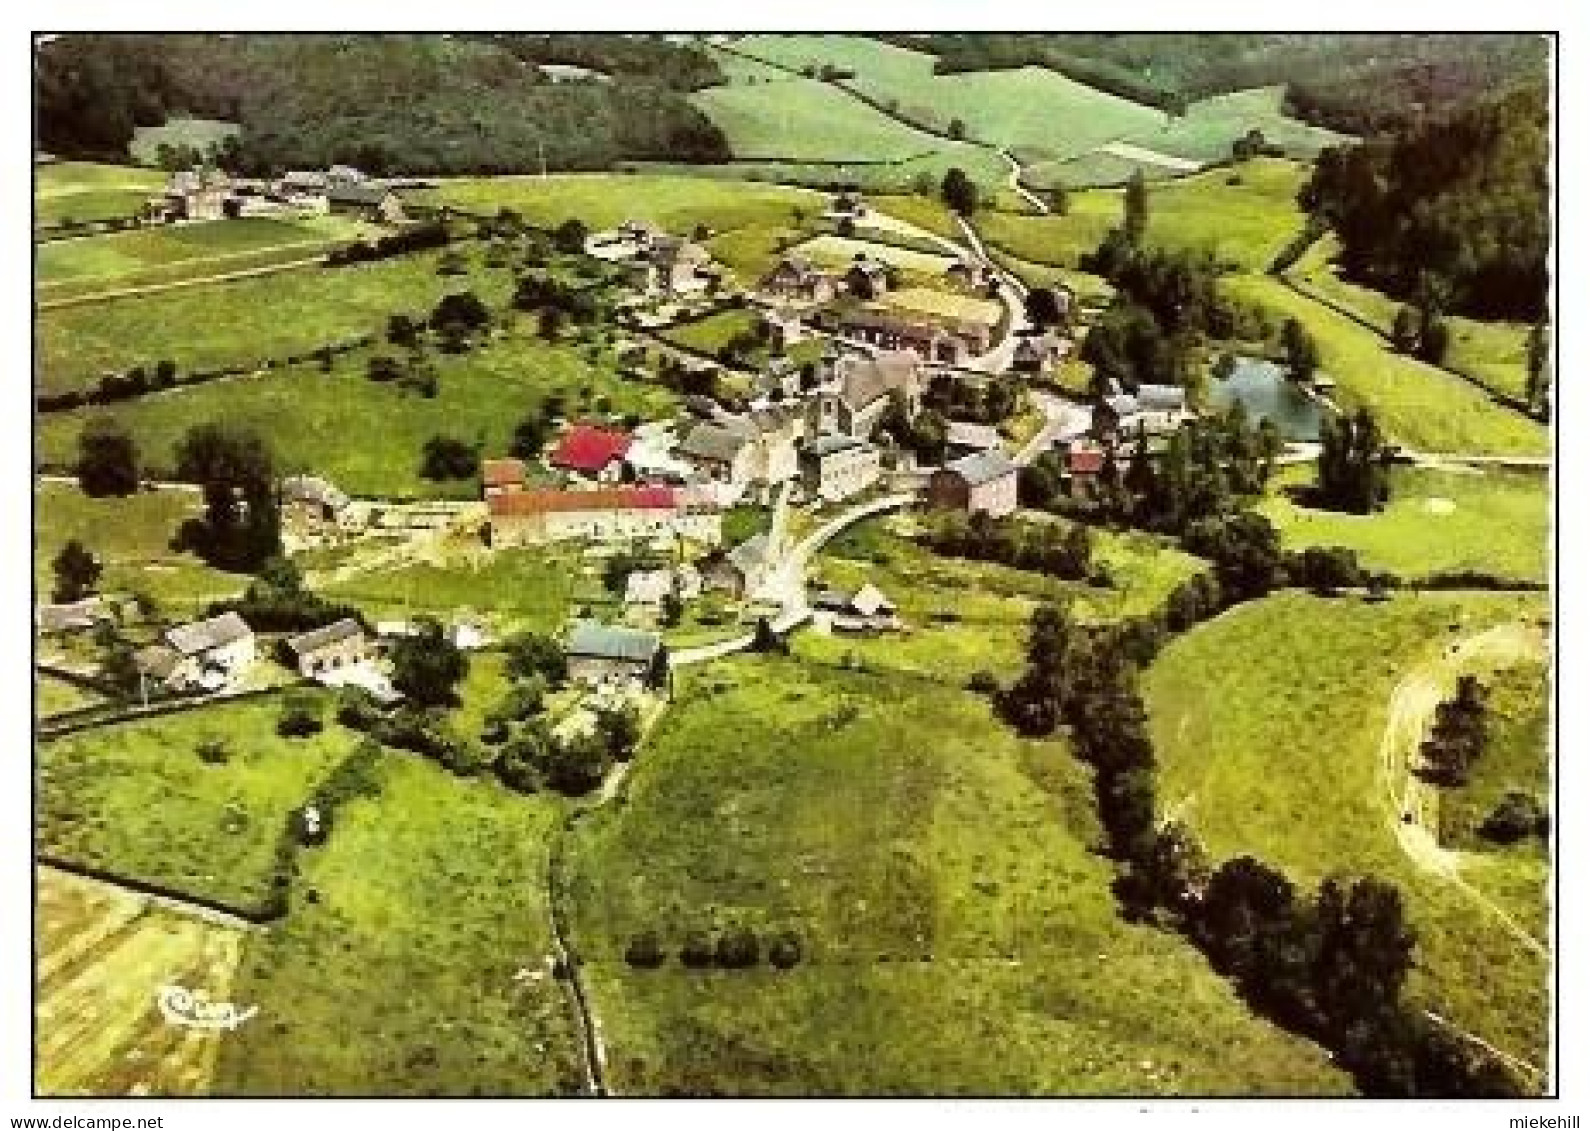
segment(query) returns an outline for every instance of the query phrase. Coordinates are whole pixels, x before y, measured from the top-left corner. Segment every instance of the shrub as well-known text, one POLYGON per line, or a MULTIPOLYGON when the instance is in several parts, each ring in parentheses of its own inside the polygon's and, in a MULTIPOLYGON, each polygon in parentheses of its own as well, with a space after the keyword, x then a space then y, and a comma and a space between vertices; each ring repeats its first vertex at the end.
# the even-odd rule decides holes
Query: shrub
POLYGON ((1549 816, 1534 797, 1519 791, 1510 791, 1484 821, 1479 831, 1487 839, 1503 844, 1512 844, 1526 837, 1537 836, 1544 838, 1549 835, 1549 816))
POLYGON ((625 960, 630 966, 643 969, 654 969, 663 965, 666 960, 666 955, 655 932, 647 930, 634 937, 627 946, 625 953, 625 960))
POLYGON ((713 963, 715 954, 713 941, 710 935, 703 931, 693 931, 686 938, 680 949, 680 960, 683 965, 695 969, 705 968, 713 963))
POLYGON ((742 927, 728 931, 717 940, 715 955, 717 964, 726 969, 740 969, 756 966, 760 956, 758 940, 752 929, 742 927))
POLYGON ((785 970, 795 967, 802 959, 802 949, 798 938, 793 932, 784 931, 774 938, 769 947, 768 954, 769 961, 776 969, 785 970))
POLYGON ((229 745, 224 739, 216 738, 202 740, 195 748, 200 759, 207 764, 216 765, 225 764, 230 760, 231 752, 229 745))
POLYGON ((323 721, 320 707, 314 700, 303 697, 293 697, 284 703, 282 713, 276 725, 277 732, 280 736, 290 738, 303 738, 320 732, 323 728, 323 721))
POLYGON ((992 694, 998 691, 999 684, 995 676, 987 670, 979 670, 971 675, 968 679, 965 686, 968 691, 980 694, 992 694))

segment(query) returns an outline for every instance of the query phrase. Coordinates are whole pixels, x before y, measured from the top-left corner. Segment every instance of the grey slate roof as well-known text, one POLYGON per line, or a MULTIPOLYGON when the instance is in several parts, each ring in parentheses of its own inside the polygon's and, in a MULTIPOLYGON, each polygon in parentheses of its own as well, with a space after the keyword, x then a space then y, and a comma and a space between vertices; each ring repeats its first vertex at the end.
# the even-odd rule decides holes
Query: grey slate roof
POLYGON ((183 656, 190 656, 222 647, 254 634, 245 621, 235 612, 228 612, 206 620, 172 627, 165 635, 167 643, 183 656))
POLYGON ((288 646, 296 655, 301 656, 326 646, 364 633, 363 626, 354 618, 344 618, 331 624, 304 633, 289 639, 288 646))
POLYGON ((768 555, 769 541, 766 533, 758 533, 734 548, 727 556, 728 561, 743 572, 756 568, 765 562, 768 555))
POLYGON ((970 422, 950 421, 947 426, 946 440, 951 446, 975 448, 986 450, 1001 446, 1001 439, 997 429, 992 426, 970 422))
POLYGON ((864 408, 892 392, 905 390, 920 366, 916 355, 908 351, 888 351, 871 358, 850 358, 842 367, 840 396, 845 405, 854 410, 864 408))
POLYGON ((328 184, 326 196, 329 202, 365 206, 377 206, 387 197, 390 191, 384 184, 377 182, 354 183, 339 181, 332 181, 328 184))
POLYGON ((961 476, 971 487, 979 486, 1015 472, 1016 467, 1001 449, 971 454, 945 464, 946 468, 961 476))
POLYGON ((677 449, 678 455, 721 462, 731 462, 750 441, 750 437, 744 433, 715 423, 703 422, 692 427, 677 449))
POLYGON ((811 444, 807 451, 812 455, 821 458, 840 452, 870 446, 861 440, 844 434, 824 434, 811 444))
POLYGON ((1130 393, 1104 397, 1105 404, 1119 417, 1128 417, 1134 415, 1140 411, 1138 399, 1130 393))
POLYGON ((140 673, 162 680, 168 679, 176 668, 182 657, 175 649, 163 644, 154 644, 139 650, 134 656, 135 666, 140 673))
POLYGON ((1152 384, 1141 384, 1136 391, 1136 398, 1141 408, 1153 411, 1180 411, 1186 408, 1186 390, 1180 386, 1152 384))
POLYGON ((661 645, 661 637, 655 633, 618 626, 605 625, 591 621, 577 621, 573 627, 567 647, 568 655, 648 663, 657 653, 661 645))

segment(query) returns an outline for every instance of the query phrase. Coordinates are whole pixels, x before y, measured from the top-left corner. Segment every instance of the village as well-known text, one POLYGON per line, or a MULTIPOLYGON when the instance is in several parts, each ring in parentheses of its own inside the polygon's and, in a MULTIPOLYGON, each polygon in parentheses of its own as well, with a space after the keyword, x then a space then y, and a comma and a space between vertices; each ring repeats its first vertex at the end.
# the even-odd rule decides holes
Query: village
MULTIPOLYGON (((556 435, 536 459, 486 452, 479 464, 480 499, 471 505, 355 499, 322 474, 292 474, 277 484, 286 550, 356 548, 371 539, 390 557, 392 538, 472 543, 485 553, 573 545, 596 564, 619 557, 634 567, 621 580, 623 619, 615 624, 575 618, 563 637, 571 672, 590 692, 644 699, 659 669, 714 660, 810 622, 815 632, 868 634, 910 632, 887 594, 871 583, 843 593, 810 576, 809 563, 821 544, 864 518, 889 512, 936 511, 1004 518, 1019 509, 1019 472, 1047 452, 1059 455, 1072 498, 1093 499, 1109 454, 1150 436, 1158 441, 1191 418, 1184 388, 1152 385, 1083 402, 1059 392, 1050 375, 1075 349, 1091 314, 1063 287, 1047 297, 1045 324, 1032 322, 1027 287, 972 248, 941 239, 955 254, 939 279, 902 281, 903 271, 864 250, 829 268, 797 253, 783 255, 766 275, 743 289, 697 240, 630 221, 584 237, 584 254, 621 269, 627 294, 617 307, 631 353, 666 344, 657 331, 728 302, 753 309, 772 348, 731 408, 707 395, 686 398, 687 416, 624 425, 597 419, 558 420, 556 435), (704 599, 727 605, 740 628, 718 641, 667 653, 661 630, 704 599), (962 402, 995 382, 1007 383, 1000 415, 961 420, 927 407, 962 402), (725 539, 724 515, 761 514, 757 532, 734 543, 725 539), (926 445, 911 442, 928 416, 934 420, 926 445)), ((228 696, 291 679, 362 689, 381 705, 399 702, 386 658, 394 642, 415 632, 412 622, 347 618, 261 646, 242 616, 229 612, 194 622, 142 628, 149 642, 136 652, 139 708, 228 696)), ((398 189, 424 182, 374 179, 349 166, 264 180, 237 179, 210 167, 177 172, 145 209, 146 223, 183 224, 286 212, 348 211, 395 232, 408 222, 398 189)), ((39 632, 55 637, 117 620, 111 603, 92 597, 37 609, 39 632)), ((451 641, 465 651, 499 641, 491 625, 465 607, 445 627, 451 641)), ((867 219, 867 206, 848 190, 833 195, 828 214, 844 232, 867 219)), ((730 371, 718 360, 682 355, 681 364, 707 382, 730 371)))

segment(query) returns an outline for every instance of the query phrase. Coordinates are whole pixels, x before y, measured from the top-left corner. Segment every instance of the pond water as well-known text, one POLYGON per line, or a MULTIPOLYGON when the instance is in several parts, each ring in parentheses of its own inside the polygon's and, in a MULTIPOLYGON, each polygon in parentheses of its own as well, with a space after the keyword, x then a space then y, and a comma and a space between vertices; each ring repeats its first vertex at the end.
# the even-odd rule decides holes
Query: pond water
POLYGON ((1260 358, 1238 357, 1232 375, 1223 381, 1212 381, 1210 387, 1210 401, 1215 408, 1223 410, 1235 401, 1242 404, 1253 423, 1262 418, 1271 420, 1285 439, 1292 441, 1317 441, 1323 409, 1296 386, 1279 366, 1260 358))

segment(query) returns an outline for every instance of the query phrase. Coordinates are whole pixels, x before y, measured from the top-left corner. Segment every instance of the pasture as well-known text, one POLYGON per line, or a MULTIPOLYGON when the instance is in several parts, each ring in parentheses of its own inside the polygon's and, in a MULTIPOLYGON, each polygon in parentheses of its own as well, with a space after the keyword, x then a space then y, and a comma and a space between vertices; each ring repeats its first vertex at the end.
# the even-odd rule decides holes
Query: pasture
POLYGON ((1393 689, 1413 669, 1473 633, 1497 624, 1543 616, 1548 606, 1539 595, 1465 593, 1400 596, 1382 605, 1351 598, 1328 600, 1290 593, 1242 605, 1168 644, 1144 682, 1158 764, 1160 805, 1177 810, 1216 861, 1250 853, 1310 888, 1330 873, 1371 873, 1400 887, 1419 940, 1412 997, 1513 1054, 1543 1064, 1547 1035, 1547 963, 1449 882, 1416 866, 1400 849, 1396 813, 1381 768, 1381 744, 1393 689))
POLYGON ((1004 731, 977 697, 903 676, 839 672, 784 658, 744 656, 691 672, 633 770, 625 804, 606 807, 576 827, 569 856, 570 899, 587 981, 610 1048, 609 1075, 619 1094, 831 1095, 1343 1092, 1347 1086, 1318 1049, 1254 1019, 1196 953, 1170 934, 1120 922, 1109 890, 1110 868, 1087 847, 1098 836, 1087 777, 1061 742, 1025 742, 1004 731), (803 953, 794 969, 690 971, 677 958, 687 933, 737 927, 796 934, 803 953), (631 969, 622 956, 632 937, 655 930, 667 957, 661 970, 631 969))
MULTIPOLYGON (((98 587, 105 592, 144 592, 172 611, 192 611, 215 600, 241 593, 248 579, 209 567, 193 554, 173 552, 169 544, 183 522, 200 514, 201 500, 197 492, 165 489, 141 492, 125 498, 90 499, 71 483, 35 481, 34 490, 33 578, 41 599, 46 601, 55 582, 51 563, 68 540, 77 539, 100 560, 104 568, 98 587)), ((76 433, 69 438, 70 451, 75 453, 76 433)))
POLYGON ((514 795, 487 778, 458 778, 416 755, 391 752, 378 765, 380 795, 343 806, 328 844, 301 852, 288 916, 267 933, 249 936, 234 987, 239 1000, 260 1004, 261 1016, 226 1039, 217 1064, 215 1090, 229 1094, 264 1096, 324 1095, 507 1096, 570 1094, 578 1089, 578 1053, 562 988, 549 971, 550 942, 545 896, 547 850, 562 809, 557 799, 514 795))
POLYGON ((1246 89, 1204 99, 1190 105, 1184 115, 1166 120, 1151 129, 1131 134, 1129 142, 1165 154, 1205 162, 1230 158, 1232 143, 1252 129, 1259 129, 1268 144, 1281 147, 1287 157, 1311 161, 1321 149, 1351 140, 1342 134, 1301 121, 1284 113, 1285 87, 1277 86, 1246 89))
MULTIPOLYGON (((1524 395, 1527 378, 1526 353, 1530 327, 1521 323, 1484 321, 1448 315, 1451 339, 1444 365, 1499 394, 1519 398, 1524 395)), ((1328 234, 1316 242, 1287 273, 1287 279, 1307 293, 1368 323, 1384 335, 1390 335, 1401 302, 1372 288, 1344 279, 1334 261, 1341 247, 1335 234, 1328 234)))
POLYGON ((338 217, 325 216, 288 219, 252 217, 156 227, 43 243, 36 250, 36 273, 40 303, 123 289, 155 286, 295 262, 311 258, 343 242, 367 234, 367 226, 338 217))
POLYGON ((313 363, 255 377, 224 380, 127 401, 102 409, 54 413, 41 417, 36 431, 40 458, 57 464, 74 460, 78 433, 93 410, 118 418, 133 433, 148 466, 170 469, 176 446, 193 424, 226 418, 247 420, 272 444, 279 469, 325 474, 350 493, 389 497, 475 497, 479 486, 473 479, 433 482, 420 476, 423 444, 438 433, 481 445, 484 452, 505 452, 517 422, 552 395, 562 396, 568 413, 666 415, 676 398, 662 387, 622 380, 605 354, 593 362, 585 351, 523 335, 504 338, 463 355, 432 354, 440 383, 437 397, 429 398, 365 377, 366 350, 343 356, 328 375, 313 363))
MULTIPOLYGON (((1305 508, 1279 492, 1266 497, 1259 508, 1279 530, 1286 549, 1339 545, 1355 549, 1364 565, 1416 579, 1440 572, 1475 571, 1517 580, 1544 581, 1549 575, 1550 485, 1544 473, 1486 469, 1483 473, 1395 467, 1391 476, 1391 503, 1373 516, 1305 508)), ((1312 470, 1285 475, 1283 482, 1313 483, 1312 470)))
POLYGON ((714 355, 736 337, 754 333, 761 319, 754 311, 742 308, 719 311, 701 319, 676 324, 660 333, 664 339, 684 349, 699 353, 714 355))
POLYGON ((181 371, 243 365, 309 352, 322 345, 366 334, 383 335, 390 314, 427 315, 445 293, 471 288, 491 307, 503 305, 513 290, 513 279, 508 271, 478 270, 466 276, 437 275, 438 255, 430 253, 338 268, 314 268, 40 312, 36 320, 38 391, 51 393, 90 387, 106 371, 122 372, 138 364, 150 369, 161 359, 171 359, 181 371))
POLYGON ((1276 321, 1293 316, 1303 323, 1318 344, 1322 370, 1338 381, 1333 396, 1349 410, 1363 404, 1373 410, 1382 428, 1394 439, 1420 451, 1477 454, 1543 455, 1550 451, 1550 432, 1538 422, 1502 405, 1461 378, 1407 356, 1395 353, 1377 333, 1272 278, 1255 275, 1232 275, 1221 281, 1230 294, 1266 310, 1276 321))
POLYGON ((41 226, 129 217, 137 214, 151 194, 158 192, 166 182, 166 176, 156 171, 86 162, 64 161, 45 165, 35 165, 33 169, 34 224, 41 226))
POLYGON ((923 156, 944 147, 946 142, 883 113, 833 85, 813 79, 789 77, 787 81, 706 88, 690 96, 691 102, 723 130, 736 159, 775 159, 807 162, 894 161, 923 156))
MULTIPOLYGON (((1295 162, 1273 159, 1256 159, 1236 169, 1220 169, 1149 186, 1147 243, 1180 250, 1209 251, 1218 261, 1251 271, 1263 271, 1303 225, 1295 198, 1306 171, 1295 162)), ((1028 216, 998 212, 980 212, 975 220, 982 238, 1005 252, 1034 263, 1076 268, 1082 256, 1094 252, 1110 229, 1120 224, 1123 208, 1122 191, 1100 189, 1072 193, 1066 215, 1028 216)))
POLYGON ((40 1095, 56 1097, 173 1096, 206 1095, 211 1089, 214 1064, 223 1036, 219 1030, 181 1028, 166 1021, 156 1003, 162 987, 173 985, 205 995, 211 1002, 233 1002, 234 976, 244 942, 242 930, 180 913, 127 890, 42 865, 35 870, 34 942, 36 950, 34 1018, 36 1023, 34 1088, 40 1095))
POLYGON ((37 744, 39 854, 248 910, 261 907, 272 890, 273 862, 290 811, 305 801, 322 778, 353 748, 353 736, 334 727, 307 739, 284 739, 274 732, 282 701, 268 697, 105 726, 37 744), (228 749, 225 762, 206 763, 196 749, 209 740, 222 740, 228 749))

